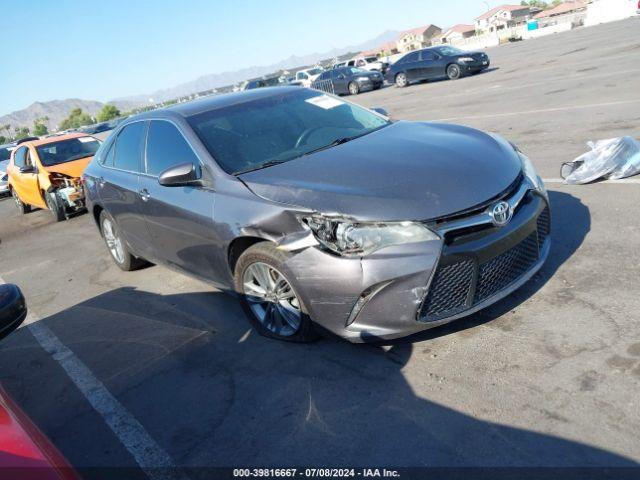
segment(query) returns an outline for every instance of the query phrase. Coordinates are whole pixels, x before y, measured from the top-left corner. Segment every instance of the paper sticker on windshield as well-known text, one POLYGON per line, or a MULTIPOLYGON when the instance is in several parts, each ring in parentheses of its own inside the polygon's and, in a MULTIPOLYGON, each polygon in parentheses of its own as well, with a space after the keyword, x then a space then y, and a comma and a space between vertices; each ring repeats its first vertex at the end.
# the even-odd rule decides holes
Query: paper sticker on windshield
POLYGON ((78 140, 83 143, 87 143, 90 142, 95 141, 95 138, 91 137, 79 137, 78 140))
POLYGON ((334 98, 324 95, 319 96, 307 99, 306 102, 317 106, 324 109, 330 109, 344 104, 344 102, 334 98))

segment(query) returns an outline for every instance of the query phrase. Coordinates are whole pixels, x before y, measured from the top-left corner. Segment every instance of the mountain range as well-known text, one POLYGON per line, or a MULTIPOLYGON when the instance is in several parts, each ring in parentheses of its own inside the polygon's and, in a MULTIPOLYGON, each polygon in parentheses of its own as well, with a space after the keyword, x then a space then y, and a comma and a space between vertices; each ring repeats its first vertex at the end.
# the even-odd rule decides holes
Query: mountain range
MULTIPOLYGON (((239 70, 205 75, 188 82, 157 91, 118 98, 107 102, 116 106, 123 112, 142 105, 148 105, 149 98, 156 102, 161 102, 204 91, 234 84, 244 80, 258 77, 282 70, 311 65, 323 60, 335 58, 350 52, 358 52, 371 49, 393 40, 398 36, 398 32, 389 30, 365 42, 340 48, 336 48, 322 53, 316 53, 300 56, 293 55, 279 62, 269 65, 248 67, 239 70)), ((45 117, 50 118, 47 123, 50 130, 60 124, 69 114, 72 109, 79 108, 92 115, 96 115, 105 104, 99 101, 74 99, 56 100, 44 102, 36 102, 26 108, 0 117, 0 129, 4 126, 9 124, 11 133, 15 127, 20 126, 32 127, 35 120, 45 117)), ((6 136, 5 131, 1 130, 0 135, 6 136)))

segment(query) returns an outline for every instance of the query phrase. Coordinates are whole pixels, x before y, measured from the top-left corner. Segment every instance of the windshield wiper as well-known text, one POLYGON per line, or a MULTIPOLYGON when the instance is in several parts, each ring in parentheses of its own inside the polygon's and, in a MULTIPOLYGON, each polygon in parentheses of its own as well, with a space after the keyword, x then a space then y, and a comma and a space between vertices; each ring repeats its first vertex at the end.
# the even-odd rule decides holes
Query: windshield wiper
POLYGON ((363 135, 357 135, 355 136, 338 138, 326 145, 308 151, 300 156, 305 156, 336 146, 346 143, 363 135))
POLYGON ((250 172, 266 168, 283 163, 284 163, 288 160, 271 160, 256 166, 248 168, 234 173, 234 175, 239 175, 250 172))

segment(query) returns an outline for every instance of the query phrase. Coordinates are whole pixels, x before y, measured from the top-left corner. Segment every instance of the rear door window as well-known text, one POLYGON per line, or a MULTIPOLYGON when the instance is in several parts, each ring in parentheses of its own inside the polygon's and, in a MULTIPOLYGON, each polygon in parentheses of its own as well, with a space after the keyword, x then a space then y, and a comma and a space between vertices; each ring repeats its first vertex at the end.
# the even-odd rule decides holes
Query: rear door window
POLYGON ((419 52, 412 52, 401 59, 401 63, 409 63, 419 61, 419 52))
POLYGON ((177 127, 168 121, 150 121, 147 138, 146 159, 146 173, 150 175, 157 176, 169 168, 184 163, 191 163, 195 165, 199 165, 199 160, 184 137, 177 128, 177 127))
POLYGON ((145 131, 146 122, 136 122, 129 125, 125 126, 116 139, 115 148, 114 167, 123 170, 138 173, 141 171, 143 144, 143 139, 145 131))
POLYGON ((421 60, 424 61, 432 61, 436 59, 436 55, 432 52, 426 50, 421 52, 421 60))

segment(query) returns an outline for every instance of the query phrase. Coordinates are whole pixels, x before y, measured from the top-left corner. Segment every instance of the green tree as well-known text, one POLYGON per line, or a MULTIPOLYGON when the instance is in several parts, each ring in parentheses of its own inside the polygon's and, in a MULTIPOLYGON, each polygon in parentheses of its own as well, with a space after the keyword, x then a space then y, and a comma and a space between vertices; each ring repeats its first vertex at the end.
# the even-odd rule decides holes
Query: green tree
POLYGON ((70 113, 68 117, 63 120, 60 126, 60 130, 65 130, 73 128, 77 128, 95 123, 94 119, 89 115, 85 113, 79 108, 74 108, 70 113))
POLYGON ((121 112, 113 105, 106 104, 98 114, 97 119, 98 122, 103 122, 111 120, 120 116, 121 112))
POLYGON ((17 140, 30 136, 30 129, 27 127, 15 127, 15 134, 14 138, 17 140))
POLYGON ((1 135, 0 136, 0 144, 4 144, 7 143, 9 139, 8 139, 5 137, 1 135))
POLYGON ((37 136, 43 136, 48 134, 49 133, 48 128, 46 124, 48 122, 49 118, 47 116, 43 116, 45 117, 38 118, 34 120, 34 123, 33 134, 37 136))

